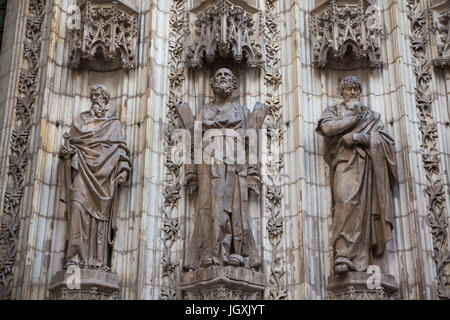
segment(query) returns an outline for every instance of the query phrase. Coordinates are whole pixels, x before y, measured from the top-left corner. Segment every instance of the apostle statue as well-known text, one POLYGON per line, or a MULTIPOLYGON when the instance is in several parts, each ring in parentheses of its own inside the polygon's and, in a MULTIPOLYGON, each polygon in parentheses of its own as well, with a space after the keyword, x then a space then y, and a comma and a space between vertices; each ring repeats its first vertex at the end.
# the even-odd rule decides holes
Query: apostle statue
POLYGON ((117 199, 119 190, 129 179, 131 170, 130 153, 122 134, 121 123, 119 119, 107 116, 110 94, 104 86, 97 85, 92 87, 90 91, 91 109, 75 119, 69 134, 65 134, 66 143, 61 147, 60 155, 64 162, 64 169, 61 176, 64 184, 61 199, 67 205, 68 221, 68 241, 66 255, 66 268, 73 265, 81 268, 110 271, 110 256, 113 239, 113 233, 116 229, 117 199))
POLYGON ((365 272, 369 265, 373 264, 374 258, 382 256, 387 242, 392 239, 393 217, 393 207, 392 190, 397 181, 397 176, 395 150, 393 139, 386 130, 379 114, 370 110, 361 103, 362 86, 359 79, 350 75, 340 82, 340 92, 343 98, 343 102, 329 107, 323 113, 318 123, 316 131, 325 138, 325 159, 330 168, 333 207, 332 224, 332 243, 334 251, 334 273, 338 274, 353 271, 365 272))
MULTIPOLYGON (((203 161, 190 166, 186 166, 186 185, 198 187, 198 195, 195 213, 194 230, 185 256, 184 269, 188 271, 213 265, 218 266, 231 266, 257 269, 260 263, 257 247, 252 232, 249 220, 249 190, 259 193, 259 172, 257 163, 251 163, 248 158, 242 162, 238 161, 239 155, 249 154, 249 142, 241 133, 260 129, 267 113, 267 107, 259 103, 255 107, 252 115, 247 107, 240 104, 237 98, 233 97, 233 93, 238 87, 238 80, 231 70, 225 68, 221 68, 215 72, 210 81, 215 96, 214 100, 204 105, 198 112, 195 119, 196 125, 201 126, 203 137, 203 161), (242 144, 243 148, 236 159, 236 149, 230 148, 220 149, 228 138, 242 144), (213 152, 206 150, 211 146, 205 142, 210 137, 216 138, 220 136, 224 138, 213 152), (211 162, 205 158, 206 154, 211 155, 211 162)), ((179 114, 184 119, 188 119, 186 110, 179 106, 179 114)), ((257 143, 253 142, 252 147, 257 143)))

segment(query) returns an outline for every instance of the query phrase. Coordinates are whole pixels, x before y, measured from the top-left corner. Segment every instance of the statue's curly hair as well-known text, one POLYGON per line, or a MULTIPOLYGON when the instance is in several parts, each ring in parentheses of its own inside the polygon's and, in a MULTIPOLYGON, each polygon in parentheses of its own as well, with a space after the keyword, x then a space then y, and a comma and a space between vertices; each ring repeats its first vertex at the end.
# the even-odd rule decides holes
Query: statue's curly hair
POLYGON ((339 91, 340 95, 342 95, 345 88, 349 86, 353 87, 357 87, 362 93, 362 85, 360 79, 354 76, 347 76, 347 77, 343 79, 340 83, 339 87, 339 91))
POLYGON ((90 88, 90 96, 91 100, 94 93, 98 93, 104 97, 106 98, 107 102, 109 102, 111 95, 109 91, 105 86, 101 85, 95 85, 90 88))

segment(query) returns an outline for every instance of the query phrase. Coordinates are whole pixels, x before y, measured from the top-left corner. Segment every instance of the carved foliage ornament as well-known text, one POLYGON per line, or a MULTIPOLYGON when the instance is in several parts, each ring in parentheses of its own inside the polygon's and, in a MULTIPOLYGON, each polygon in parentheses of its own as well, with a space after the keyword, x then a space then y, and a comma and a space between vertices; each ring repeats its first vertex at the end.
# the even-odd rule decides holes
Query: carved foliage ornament
POLYGON ((16 119, 15 125, 12 131, 10 147, 11 152, 8 165, 8 183, 4 201, 3 214, 1 221, 0 236, 0 300, 10 299, 12 292, 12 283, 14 279, 13 269, 18 251, 18 240, 20 229, 20 213, 21 203, 26 183, 25 177, 30 149, 29 141, 37 95, 37 82, 39 70, 39 62, 41 50, 42 32, 46 0, 29 0, 28 16, 26 21, 23 60, 24 58, 23 68, 20 73, 17 102, 15 107, 16 119))
POLYGON ((235 62, 240 63, 245 62, 249 68, 260 68, 264 62, 264 54, 262 48, 258 25, 253 15, 246 12, 243 8, 234 5, 230 2, 226 0, 221 0, 217 6, 209 7, 202 13, 198 14, 186 48, 186 58, 187 66, 191 68, 202 68, 204 59, 208 64, 213 63, 217 57, 232 57, 235 62))
POLYGON ((266 45, 266 60, 264 64, 264 83, 267 91, 265 103, 270 109, 265 121, 265 125, 267 136, 268 160, 266 166, 265 197, 265 215, 267 219, 266 229, 268 238, 271 246, 271 253, 268 271, 268 284, 265 294, 265 299, 278 300, 283 300, 287 298, 287 291, 285 283, 284 257, 282 251, 282 240, 284 233, 284 222, 281 209, 283 196, 282 186, 282 171, 284 167, 284 161, 281 153, 273 149, 273 145, 280 148, 283 143, 282 124, 282 106, 279 94, 279 88, 282 82, 282 77, 280 69, 280 44, 281 34, 279 26, 280 22, 279 17, 276 13, 276 4, 278 0, 265 0, 264 23, 264 38, 266 45))
POLYGON ((325 68, 332 58, 346 64, 354 61, 348 58, 354 56, 357 61, 368 61, 370 68, 380 68, 383 66, 382 41, 384 34, 380 11, 377 6, 366 0, 350 0, 346 1, 338 0, 329 0, 320 5, 311 12, 310 30, 313 41, 313 63, 315 68, 325 68))
POLYGON ((185 69, 182 57, 184 40, 186 16, 186 0, 173 0, 170 11, 169 52, 169 65, 170 69, 169 80, 169 94, 166 119, 165 141, 164 148, 166 170, 164 179, 163 204, 161 209, 162 221, 162 229, 163 253, 161 259, 161 277, 162 287, 159 296, 161 300, 174 300, 179 298, 178 279, 178 270, 179 263, 173 251, 174 245, 180 237, 180 226, 179 219, 176 215, 176 211, 182 193, 180 178, 181 164, 177 164, 172 161, 172 151, 176 146, 178 142, 174 131, 183 128, 182 123, 177 114, 176 106, 183 102, 183 86, 185 78, 184 73, 185 69))
POLYGON ((416 87, 415 91, 416 103, 419 115, 419 128, 422 134, 422 142, 421 149, 423 164, 427 181, 427 185, 425 191, 428 197, 428 223, 430 227, 433 241, 433 258, 437 272, 436 281, 437 296, 442 299, 450 299, 450 253, 448 249, 449 244, 448 239, 447 206, 445 196, 445 188, 441 173, 440 164, 439 137, 435 119, 433 113, 433 99, 431 91, 431 82, 432 78, 431 65, 428 59, 427 29, 426 16, 422 4, 420 0, 408 0, 409 14, 409 18, 411 22, 411 32, 410 41, 415 64, 414 71, 416 78, 416 87))
POLYGON ((432 31, 434 35, 431 38, 432 49, 433 63, 435 66, 443 68, 450 67, 450 1, 443 1, 430 9, 430 22, 432 31))
POLYGON ((136 67, 136 53, 138 33, 138 14, 118 1, 113 1, 105 3, 91 0, 83 3, 79 12, 73 13, 79 16, 80 23, 71 27, 69 31, 70 51, 69 66, 74 69, 78 69, 83 64, 96 71, 106 71, 115 70, 121 68, 128 70, 132 69, 136 67))

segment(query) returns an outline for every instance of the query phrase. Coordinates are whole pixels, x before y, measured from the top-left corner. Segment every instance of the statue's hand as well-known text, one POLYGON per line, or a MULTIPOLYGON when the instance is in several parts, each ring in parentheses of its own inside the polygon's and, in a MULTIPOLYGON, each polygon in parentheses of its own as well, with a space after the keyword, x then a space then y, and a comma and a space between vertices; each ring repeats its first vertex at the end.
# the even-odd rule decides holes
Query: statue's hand
POLYGON ((126 183, 128 179, 128 172, 126 171, 121 172, 116 178, 117 180, 118 185, 122 185, 126 183))
POLYGON ((357 117, 357 120, 360 121, 360 120, 365 118, 367 114, 367 107, 365 107, 363 103, 357 103, 356 105, 355 103, 353 110, 357 117))
POLYGON ((67 159, 71 158, 76 152, 76 149, 73 147, 69 145, 70 146, 64 145, 63 144, 60 150, 59 154, 62 158, 67 159))
POLYGON ((346 133, 348 134, 344 135, 343 139, 344 145, 348 147, 352 147, 355 143, 354 139, 353 138, 353 133, 346 133))

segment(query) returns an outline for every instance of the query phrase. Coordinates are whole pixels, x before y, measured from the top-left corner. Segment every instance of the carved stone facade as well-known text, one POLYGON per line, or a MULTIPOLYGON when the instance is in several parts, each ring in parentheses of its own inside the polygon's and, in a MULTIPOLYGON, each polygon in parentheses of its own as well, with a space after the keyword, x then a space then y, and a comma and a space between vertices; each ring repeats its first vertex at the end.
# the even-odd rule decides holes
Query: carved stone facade
MULTIPOLYGON (((27 0, 7 2, 0 67, 0 299, 112 300, 251 299, 323 300, 328 299, 449 299, 450 247, 450 113, 448 94, 449 36, 448 1, 422 0, 397 1, 365 0, 73 0, 59 1, 27 0), (384 196, 391 195, 388 228, 373 228, 374 232, 391 230, 391 234, 380 238, 378 256, 371 247, 369 264, 354 270, 339 263, 336 269, 336 247, 333 236, 336 215, 334 190, 345 190, 346 180, 337 189, 331 168, 335 164, 326 160, 333 147, 314 131, 329 106, 342 106, 339 84, 350 75, 358 78, 362 89, 359 104, 378 117, 377 128, 386 128, 384 158, 397 171, 397 183, 385 188, 384 196), (65 135, 77 122, 77 116, 90 110, 90 87, 100 84, 110 91, 110 103, 105 106, 105 119, 119 119, 130 162, 129 180, 116 194, 113 219, 100 218, 103 224, 118 224, 108 239, 105 263, 73 271, 67 255, 69 230, 74 230, 66 205, 60 201, 62 190, 71 189, 58 174, 78 162, 59 158, 65 135), (200 240, 217 233, 219 224, 197 206, 214 187, 195 191, 191 167, 177 160, 182 134, 206 110, 205 126, 224 129, 245 122, 260 111, 262 126, 255 144, 260 147, 261 165, 251 174, 236 164, 231 171, 210 173, 204 166, 203 178, 213 176, 217 183, 231 177, 234 188, 225 184, 224 198, 223 216, 245 223, 245 227, 224 228, 221 254, 198 262, 203 265, 189 268, 188 255, 197 225, 205 225, 200 240), (216 98, 209 78, 224 67, 232 71, 239 85, 227 103, 209 104, 216 98), (239 244, 241 231, 255 241, 251 254, 239 244), (237 191, 225 201, 226 190, 237 191)), ((354 152, 369 162, 383 153, 375 153, 367 159, 364 147, 357 146, 354 152)), ((347 142, 364 144, 366 136, 357 135, 347 142)), ((373 221, 383 217, 373 207, 373 221)), ((227 91, 227 78, 217 84, 227 91)), ((345 118, 341 107, 335 116, 345 118)), ((196 243, 197 252, 207 248, 196 243)), ((93 234, 98 220, 92 219, 93 234)))
POLYGON ((69 35, 70 51, 69 66, 74 69, 78 69, 83 65, 90 69, 98 71, 106 71, 121 68, 127 70, 134 69, 137 64, 138 13, 133 9, 127 6, 122 1, 82 0, 78 1, 79 6, 72 7, 72 12, 67 25, 70 30, 69 35))
POLYGON ((384 35, 384 28, 381 19, 380 9, 370 1, 366 0, 329 0, 322 3, 311 12, 311 33, 313 40, 313 63, 316 68, 324 68, 334 59, 346 65, 354 65, 354 63, 364 60, 368 62, 370 68, 381 68, 383 65, 383 54, 382 39, 384 35))

